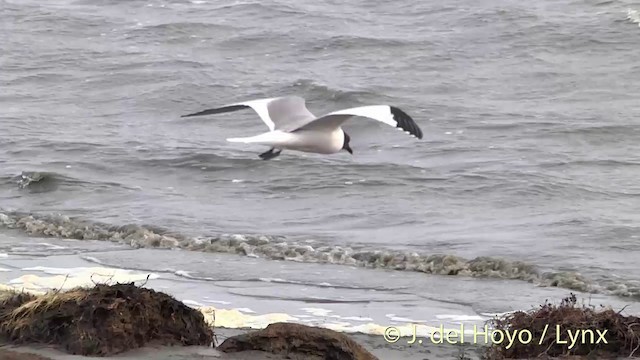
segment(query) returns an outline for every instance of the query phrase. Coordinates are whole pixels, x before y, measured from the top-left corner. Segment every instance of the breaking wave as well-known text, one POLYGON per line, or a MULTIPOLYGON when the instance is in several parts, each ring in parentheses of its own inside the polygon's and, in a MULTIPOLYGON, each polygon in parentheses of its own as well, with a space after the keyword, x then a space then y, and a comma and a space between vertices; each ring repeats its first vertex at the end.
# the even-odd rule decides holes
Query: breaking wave
POLYGON ((627 19, 632 22, 638 24, 640 27, 640 12, 637 10, 632 9, 628 9, 627 12, 627 19))
POLYGON ((32 192, 47 192, 56 190, 59 187, 60 183, 70 179, 58 174, 51 172, 23 171, 21 174, 13 179, 17 183, 19 188, 23 189, 27 189, 32 192))
POLYGON ((129 188, 118 183, 103 181, 94 182, 77 179, 60 173, 43 171, 22 171, 20 175, 8 177, 0 177, 0 184, 16 186, 20 189, 33 193, 42 193, 55 191, 65 186, 75 186, 95 189, 113 187, 129 188))
POLYGON ((453 255, 441 254, 428 254, 404 251, 376 249, 361 249, 316 243, 296 242, 281 236, 226 234, 202 237, 191 237, 150 226, 130 225, 117 226, 72 218, 62 215, 43 215, 6 211, 0 213, 0 227, 21 230, 33 236, 43 236, 83 240, 102 240, 124 244, 137 248, 177 248, 194 251, 237 254, 251 257, 312 263, 328 263, 369 268, 421 272, 426 274, 519 280, 542 286, 558 287, 585 292, 609 294, 624 297, 640 298, 640 287, 625 283, 621 280, 612 280, 606 279, 597 284, 577 273, 568 271, 550 272, 540 272, 535 265, 486 256, 468 259, 453 255))

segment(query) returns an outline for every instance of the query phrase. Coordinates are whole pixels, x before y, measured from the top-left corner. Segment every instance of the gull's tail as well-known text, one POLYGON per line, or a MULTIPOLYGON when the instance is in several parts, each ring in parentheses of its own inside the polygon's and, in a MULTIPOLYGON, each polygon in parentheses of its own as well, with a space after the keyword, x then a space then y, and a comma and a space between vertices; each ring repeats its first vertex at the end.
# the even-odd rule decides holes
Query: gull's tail
POLYGON ((253 142, 251 141, 253 137, 244 137, 242 138, 228 138, 225 140, 229 142, 242 143, 249 143, 253 142))
POLYGON ((226 139, 228 142, 261 144, 264 145, 273 146, 287 141, 288 135, 277 131, 273 132, 268 132, 253 136, 249 137, 229 138, 226 139))

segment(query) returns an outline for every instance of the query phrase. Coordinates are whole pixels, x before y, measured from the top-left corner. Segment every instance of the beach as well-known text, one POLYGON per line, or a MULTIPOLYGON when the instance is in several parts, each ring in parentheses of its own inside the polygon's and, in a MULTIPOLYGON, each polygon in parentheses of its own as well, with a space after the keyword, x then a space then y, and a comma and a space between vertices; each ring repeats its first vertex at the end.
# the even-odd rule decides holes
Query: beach
MULTIPOLYGON (((216 282, 188 279, 169 272, 157 273, 100 266, 84 259, 78 254, 68 254, 75 245, 86 246, 86 241, 31 238, 22 240, 23 247, 35 247, 45 241, 49 249, 57 247, 64 254, 47 256, 46 266, 38 265, 42 263, 42 258, 22 255, 7 255, 3 257, 0 278, 4 291, 24 291, 39 294, 49 291, 63 291, 79 287, 91 287, 97 284, 133 283, 168 293, 189 306, 199 310, 214 328, 218 345, 228 337, 264 328, 270 323, 281 322, 291 322, 318 326, 346 333, 380 359, 421 359, 458 358, 463 355, 470 359, 480 359, 485 349, 492 342, 484 337, 489 316, 470 315, 444 318, 427 321, 419 319, 427 317, 432 309, 426 308, 416 317, 416 307, 410 309, 414 319, 395 316, 389 321, 379 313, 401 312, 402 306, 395 303, 389 304, 386 309, 379 305, 370 309, 366 307, 357 313, 349 313, 348 309, 320 299, 300 298, 296 301, 290 299, 279 313, 273 310, 278 308, 273 301, 248 299, 240 303, 230 290, 229 282, 222 281, 215 286, 216 282), (442 332, 455 331, 457 335, 448 340, 438 340, 442 332), (326 309, 309 307, 310 301, 321 304, 326 309), (293 306, 299 306, 297 312, 293 306)), ((125 359, 163 358, 170 359, 188 358, 195 355, 225 359, 261 359, 264 353, 255 352, 230 354, 223 354, 214 349, 200 347, 170 348, 154 346, 116 356, 125 359)), ((606 297, 588 297, 584 293, 579 301, 594 304, 604 303, 617 309, 624 309, 624 314, 636 314, 640 312, 634 303, 612 302, 606 297)), ((10 345, 6 348, 26 352, 33 352, 54 359, 72 359, 80 357, 53 350, 49 347, 25 346, 15 349, 10 345)), ((232 264, 237 263, 237 256, 226 255, 221 257, 209 257, 209 266, 228 271, 235 271, 232 264)), ((166 255, 175 260, 181 251, 169 250, 140 250, 146 252, 151 251, 157 260, 166 255)), ((101 248, 94 253, 81 253, 85 257, 99 256, 104 247, 101 242, 91 242, 101 248)), ((527 306, 523 303, 519 307, 524 310, 533 309, 536 305, 527 306)), ((255 293, 265 284, 258 283, 251 291, 255 293)), ((134 257, 136 250, 122 250, 118 253, 132 252, 134 257)), ((566 292, 555 289, 558 297, 566 292)))
MULTIPOLYGON (((413 335, 413 324, 406 319, 399 318, 388 325, 382 322, 376 323, 366 314, 336 314, 320 309, 308 308, 308 315, 268 311, 274 307, 261 305, 259 301, 247 301, 244 308, 230 306, 233 299, 220 287, 219 292, 203 281, 188 281, 171 274, 157 274, 140 271, 98 266, 75 255, 48 256, 47 266, 27 266, 40 263, 42 259, 19 256, 7 256, 2 259, 2 269, 0 280, 3 284, 0 291, 25 291, 35 294, 42 294, 48 291, 63 291, 79 287, 90 287, 100 284, 133 283, 168 293, 202 312, 207 322, 213 325, 218 345, 228 337, 263 328, 271 323, 284 321, 314 325, 347 332, 349 336, 381 359, 405 358, 409 359, 440 358, 451 358, 464 354, 471 359, 476 359, 482 345, 466 344, 462 346, 443 344, 433 344, 428 337, 430 331, 442 324, 453 327, 454 322, 450 321, 416 326, 416 334, 425 341, 421 344, 408 345, 413 335), (382 335, 386 327, 394 325, 404 337, 394 342, 386 341, 382 335), (208 286, 208 291, 197 285, 208 286)), ((203 347, 168 348, 161 346, 152 346, 113 357, 120 359, 145 359, 151 357, 161 359, 188 359, 194 356, 227 359, 263 359, 266 354, 259 352, 223 354, 214 349, 203 347)), ((71 355, 51 347, 34 345, 18 346, 7 344, 1 349, 38 354, 53 359, 78 359, 83 357, 71 355)), ((57 243, 54 239, 31 239, 34 243, 47 240, 50 247, 57 243)), ((228 259, 220 262, 218 266, 224 266, 236 260, 228 259)), ((71 241, 59 242, 68 247, 71 241)), ((467 321, 468 326, 481 322, 467 321)), ((279 359, 275 354, 265 358, 279 359)), ((153 250, 160 253, 172 252, 164 250, 153 250)))

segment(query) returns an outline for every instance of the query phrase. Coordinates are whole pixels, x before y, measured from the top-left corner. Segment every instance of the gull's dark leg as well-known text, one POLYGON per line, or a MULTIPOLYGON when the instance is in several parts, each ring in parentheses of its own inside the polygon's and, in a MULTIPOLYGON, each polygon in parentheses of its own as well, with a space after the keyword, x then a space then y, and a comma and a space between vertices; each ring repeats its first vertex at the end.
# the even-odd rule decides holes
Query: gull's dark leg
POLYGON ((259 155, 260 158, 264 160, 269 160, 279 156, 282 151, 283 150, 280 150, 276 152, 274 152, 275 148, 272 148, 267 151, 259 155))

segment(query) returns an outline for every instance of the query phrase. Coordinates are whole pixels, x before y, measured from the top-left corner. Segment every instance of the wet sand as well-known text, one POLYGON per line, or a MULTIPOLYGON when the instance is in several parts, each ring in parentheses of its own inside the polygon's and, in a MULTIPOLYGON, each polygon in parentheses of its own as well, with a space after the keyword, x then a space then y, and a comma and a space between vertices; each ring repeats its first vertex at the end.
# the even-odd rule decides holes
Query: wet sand
MULTIPOLYGON (((406 340, 402 339, 394 344, 387 343, 382 337, 359 334, 349 334, 355 341, 362 345, 381 360, 394 359, 415 360, 459 359, 472 360, 479 360, 483 347, 478 345, 457 346, 453 345, 437 345, 426 342, 419 346, 410 346, 406 344, 406 340)), ((219 352, 215 348, 203 347, 181 347, 147 346, 147 347, 108 357, 102 357, 102 359, 135 360, 149 359, 166 360, 214 359, 229 360, 251 360, 274 359, 315 360, 306 355, 300 355, 299 357, 278 355, 255 351, 248 351, 230 354, 219 352)), ((8 354, 13 351, 24 357, 15 357, 15 360, 43 360, 36 357, 27 357, 27 354, 39 355, 52 360, 76 360, 89 358, 84 356, 71 355, 49 346, 39 345, 20 346, 6 345, 0 348, 0 359, 12 359, 8 354)), ((218 345, 228 337, 240 334, 250 330, 216 328, 216 336, 218 345)))

